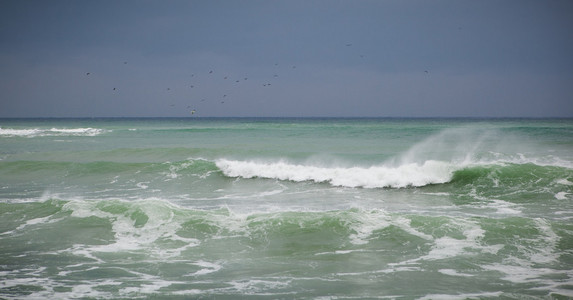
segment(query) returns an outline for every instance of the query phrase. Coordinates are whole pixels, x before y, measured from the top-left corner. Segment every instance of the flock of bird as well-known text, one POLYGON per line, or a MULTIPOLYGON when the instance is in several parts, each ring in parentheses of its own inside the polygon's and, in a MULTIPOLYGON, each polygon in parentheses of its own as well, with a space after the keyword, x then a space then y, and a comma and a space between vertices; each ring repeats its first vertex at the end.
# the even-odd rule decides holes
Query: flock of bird
MULTIPOLYGON (((214 79, 218 79, 220 83, 225 82, 227 87, 234 82, 235 85, 249 80, 249 76, 238 76, 232 79, 229 75, 220 76, 213 70, 209 70, 204 73, 190 74, 191 79, 189 83, 188 88, 197 90, 196 89, 201 86, 200 80, 199 78, 203 79, 208 78, 212 83, 214 79)), ((196 107, 205 102, 218 102, 221 104, 225 104, 230 98, 228 92, 221 92, 223 90, 220 86, 214 89, 219 93, 219 97, 205 97, 200 93, 195 93, 192 105, 186 105, 186 109, 190 115, 195 115, 199 109, 196 107)), ((262 79, 260 75, 254 80, 250 82, 266 89, 267 88, 271 87, 277 78, 279 78, 279 71, 284 71, 284 68, 279 68, 279 63, 274 63, 274 73, 270 76, 266 76, 262 79)), ((297 69, 297 65, 290 65, 286 68, 293 70, 297 69)), ((116 92, 119 91, 119 87, 113 87, 112 91, 116 92)), ((171 88, 166 86, 165 91, 170 92, 171 88)), ((169 107, 176 107, 175 103, 170 103, 169 107)), ((86 76, 90 76, 92 72, 85 72, 86 76)), ((345 47, 352 47, 352 44, 348 43, 345 47)), ((364 54, 359 54, 359 58, 364 58, 364 54)), ((127 65, 128 61, 124 61, 123 64, 127 65)), ((429 73, 426 69, 425 73, 429 73)), ((214 88, 211 84, 210 88, 214 88)), ((255 85, 251 85, 253 88, 255 85)))
MULTIPOLYGON (((200 81, 199 77, 204 76, 202 79, 209 78, 211 82, 217 79, 222 80, 225 82, 238 84, 249 80, 249 77, 245 76, 236 79, 232 79, 230 75, 218 76, 214 70, 210 70, 202 74, 199 73, 190 75, 191 79, 188 88, 193 89, 197 89, 201 85, 196 81, 200 81)), ((210 98, 204 97, 200 97, 193 101, 193 105, 187 105, 186 108, 191 115, 195 115, 197 111, 196 106, 203 102, 216 101, 223 105, 230 98, 228 92, 221 95, 223 96, 210 98)), ((257 80, 262 88, 266 88, 271 87, 273 84, 272 80, 280 77, 276 72, 271 76, 266 76, 264 80, 260 78, 257 80)), ((112 92, 117 92, 121 89, 118 87, 112 87, 112 92)), ((164 88, 167 93, 172 91, 171 87, 164 88)), ((278 69, 279 64, 275 62, 274 67, 278 69)), ((84 74, 88 76, 92 75, 91 71, 84 74)), ((176 104, 172 103, 171 102, 170 107, 176 107, 176 104)), ((296 69, 296 66, 292 65, 290 69, 296 69)), ((124 61, 123 64, 127 65, 128 61, 124 61)), ((217 89, 218 91, 223 89, 217 89)))

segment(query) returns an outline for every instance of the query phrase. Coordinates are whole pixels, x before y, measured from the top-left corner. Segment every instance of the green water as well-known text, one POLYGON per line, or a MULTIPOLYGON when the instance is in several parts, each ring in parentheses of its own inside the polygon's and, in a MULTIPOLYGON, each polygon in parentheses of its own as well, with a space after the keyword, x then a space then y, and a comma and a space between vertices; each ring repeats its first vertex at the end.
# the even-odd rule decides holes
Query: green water
POLYGON ((175 299, 411 299, 524 298, 567 299, 573 296, 573 119, 195 119, 0 119, 0 297, 8 299, 123 299, 142 298, 175 299))

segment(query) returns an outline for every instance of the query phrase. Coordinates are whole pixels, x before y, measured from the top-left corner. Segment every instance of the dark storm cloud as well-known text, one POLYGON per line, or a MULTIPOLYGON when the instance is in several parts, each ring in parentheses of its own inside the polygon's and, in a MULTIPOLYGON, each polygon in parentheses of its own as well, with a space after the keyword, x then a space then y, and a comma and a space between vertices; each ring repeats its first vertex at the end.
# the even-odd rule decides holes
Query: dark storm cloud
POLYGON ((573 4, 566 1, 111 1, 0 1, 0 117, 77 116, 186 116, 193 108, 196 116, 404 116, 408 117, 449 116, 573 116, 573 4))

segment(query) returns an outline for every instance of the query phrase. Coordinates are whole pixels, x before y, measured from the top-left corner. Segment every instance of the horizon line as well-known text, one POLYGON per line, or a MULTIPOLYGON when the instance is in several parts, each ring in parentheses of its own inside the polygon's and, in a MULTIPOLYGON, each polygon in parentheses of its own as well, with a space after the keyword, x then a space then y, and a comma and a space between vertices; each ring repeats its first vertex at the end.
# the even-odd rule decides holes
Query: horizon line
POLYGON ((80 117, 73 117, 67 116, 65 117, 53 116, 47 117, 0 117, 0 119, 573 119, 573 116, 98 116, 90 117, 86 116, 80 117))

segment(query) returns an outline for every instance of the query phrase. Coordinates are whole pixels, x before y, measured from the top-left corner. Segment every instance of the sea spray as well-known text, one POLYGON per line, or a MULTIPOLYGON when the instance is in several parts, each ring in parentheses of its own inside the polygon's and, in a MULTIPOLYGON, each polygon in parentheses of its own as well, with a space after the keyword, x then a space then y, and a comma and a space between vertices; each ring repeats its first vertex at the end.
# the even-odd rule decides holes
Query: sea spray
POLYGON ((485 152, 484 149, 490 150, 499 148, 503 141, 499 137, 497 130, 466 127, 456 128, 446 129, 433 134, 411 146, 408 150, 390 161, 394 164, 401 165, 413 163, 422 163, 429 160, 433 160, 444 161, 462 167, 479 162, 485 152))
POLYGON ((368 166, 351 166, 347 163, 334 163, 330 165, 326 163, 315 164, 312 160, 302 163, 296 163, 283 159, 274 161, 218 159, 216 164, 226 176, 246 178, 264 178, 295 181, 295 182, 310 181, 321 183, 329 183, 334 186, 372 188, 391 188, 420 187, 432 184, 441 184, 451 181, 454 172, 473 165, 494 164, 499 162, 499 155, 493 159, 484 157, 484 149, 498 148, 504 143, 500 139, 496 130, 487 130, 471 128, 444 129, 415 144, 403 153, 389 160, 368 166))

